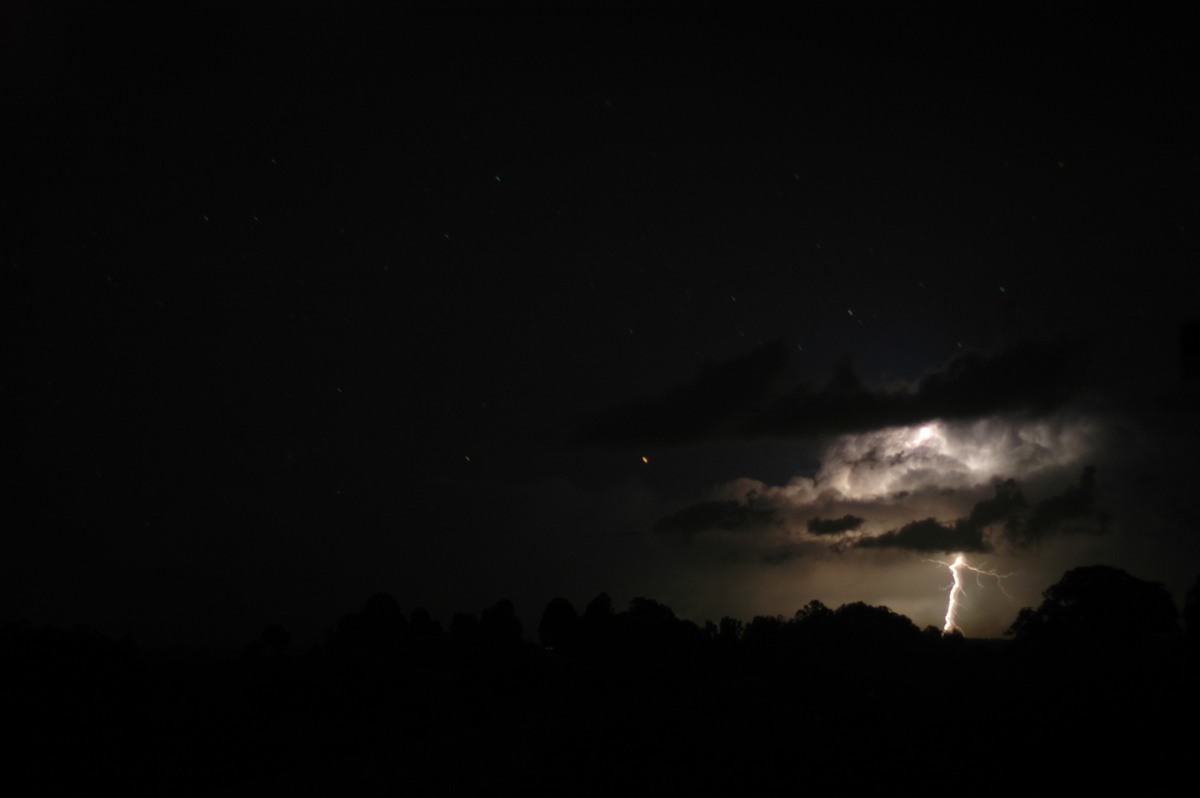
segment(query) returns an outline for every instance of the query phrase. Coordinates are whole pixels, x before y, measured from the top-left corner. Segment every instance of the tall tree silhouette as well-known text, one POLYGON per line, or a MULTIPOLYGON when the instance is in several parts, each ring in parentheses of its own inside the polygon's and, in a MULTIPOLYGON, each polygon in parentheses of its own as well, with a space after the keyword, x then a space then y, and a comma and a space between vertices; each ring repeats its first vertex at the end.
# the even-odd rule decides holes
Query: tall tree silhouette
POLYGON ((1200 575, 1186 594, 1183 612, 1183 617, 1189 650, 1194 653, 1200 650, 1200 575))
POLYGON ((1097 565, 1077 568, 1067 572, 1061 580, 1043 593, 1044 600, 1037 610, 1024 608, 1008 631, 1019 642, 1088 645, 1118 644, 1124 645, 1164 638, 1176 638, 1180 635, 1179 614, 1168 592, 1162 584, 1138 579, 1116 567, 1097 565))
POLYGON ((370 597, 361 612, 343 616, 329 635, 331 648, 335 650, 358 650, 381 656, 394 656, 400 653, 404 639, 407 635, 407 620, 394 597, 387 593, 376 593, 370 597))
POLYGON ((538 629, 539 641, 545 648, 570 648, 576 634, 579 621, 578 615, 573 605, 567 599, 559 597, 550 601, 543 612, 538 629))
POLYGON ((480 634, 485 645, 498 649, 516 648, 523 642, 522 625, 516 614, 512 600, 500 599, 494 604, 482 610, 480 617, 480 634))

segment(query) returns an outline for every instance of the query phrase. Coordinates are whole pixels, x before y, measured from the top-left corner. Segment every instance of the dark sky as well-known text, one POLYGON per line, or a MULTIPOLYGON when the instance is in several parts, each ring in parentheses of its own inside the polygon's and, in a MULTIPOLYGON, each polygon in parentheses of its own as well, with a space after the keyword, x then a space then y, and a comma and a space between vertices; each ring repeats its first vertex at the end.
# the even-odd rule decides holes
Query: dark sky
POLYGON ((442 618, 511 597, 530 627, 550 597, 652 596, 692 619, 791 613, 809 601, 883 603, 923 624, 942 624, 954 553, 1010 578, 970 584, 959 624, 967 634, 998 634, 1070 566, 1108 562, 1183 594, 1200 572, 1200 511, 1194 499, 1197 385, 1183 367, 1195 355, 1198 138, 1195 50, 1182 20, 1089 8, 969 16, 947 9, 697 9, 691 4, 519 10, 458 4, 213 6, 122 14, 82 4, 11 3, 2 14, 6 122, 4 263, 6 452, 11 468, 0 557, 4 620, 77 623, 153 641, 247 640, 272 621, 311 639, 378 589, 442 618))

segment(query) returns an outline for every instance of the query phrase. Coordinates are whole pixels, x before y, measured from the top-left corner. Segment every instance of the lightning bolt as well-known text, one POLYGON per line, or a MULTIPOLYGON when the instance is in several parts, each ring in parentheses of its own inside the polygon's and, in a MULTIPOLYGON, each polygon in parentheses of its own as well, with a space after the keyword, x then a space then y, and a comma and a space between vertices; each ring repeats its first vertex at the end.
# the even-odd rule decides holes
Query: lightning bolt
POLYGON ((948 567, 952 573, 953 581, 950 590, 947 610, 942 634, 949 634, 958 629, 956 619, 961 600, 965 595, 962 580, 964 570, 975 572, 978 586, 983 587, 982 576, 990 577, 995 579, 1002 593, 1007 597, 1012 598, 1003 588, 1003 580, 1013 574, 1002 574, 971 565, 963 553, 957 553, 953 562, 948 562, 937 560, 926 560, 934 563, 948 567))

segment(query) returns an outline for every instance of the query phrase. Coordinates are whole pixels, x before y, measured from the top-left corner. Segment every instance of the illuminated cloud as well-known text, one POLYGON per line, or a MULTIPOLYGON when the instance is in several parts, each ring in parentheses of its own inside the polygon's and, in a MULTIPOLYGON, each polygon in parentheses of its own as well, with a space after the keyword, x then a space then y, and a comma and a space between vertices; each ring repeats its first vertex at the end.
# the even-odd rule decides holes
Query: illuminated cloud
POLYGON ((1043 471, 1073 466, 1092 448, 1099 431, 1093 424, 1080 420, 1034 420, 989 418, 973 422, 944 423, 936 422, 907 427, 897 427, 840 437, 826 450, 813 486, 823 491, 834 490, 847 499, 873 499, 932 486, 943 489, 970 487, 1013 476, 1025 478, 1043 471))
POLYGON ((655 525, 658 531, 681 533, 688 539, 703 530, 765 532, 745 544, 760 547, 761 560, 773 565, 834 550, 846 555, 855 550, 888 549, 925 553, 984 552, 1028 547, 1049 536, 1081 531, 1103 531, 1104 516, 1095 507, 1095 469, 1082 465, 1098 446, 1099 432, 1095 424, 1083 419, 1020 420, 991 418, 972 422, 922 424, 841 436, 828 444, 814 477, 795 477, 785 485, 775 486, 744 478, 718 486, 709 500, 686 507, 655 525), (1030 503, 1024 494, 1023 484, 1042 492, 1083 470, 1079 483, 1030 503))

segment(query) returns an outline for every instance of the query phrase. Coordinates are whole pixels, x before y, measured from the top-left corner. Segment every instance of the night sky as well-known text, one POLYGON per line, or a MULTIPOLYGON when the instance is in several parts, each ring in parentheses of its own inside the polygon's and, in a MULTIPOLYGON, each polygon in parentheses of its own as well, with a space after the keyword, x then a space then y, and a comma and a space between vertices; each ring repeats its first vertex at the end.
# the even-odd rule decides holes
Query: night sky
POLYGON ((693 621, 791 613, 811 600, 883 604, 923 625, 942 626, 954 553, 1007 579, 968 580, 959 626, 969 636, 997 636, 1070 567, 1105 563, 1168 586, 1179 603, 1200 572, 1200 522, 1194 449, 1200 434, 1197 352, 1200 146, 1195 47, 1182 20, 1086 7, 965 17, 950 8, 799 7, 788 11, 625 5, 525 10, 457 4, 233 6, 120 15, 89 4, 11 3, 2 14, 6 132, 3 236, 5 507, 0 547, 0 620, 77 624, 149 642, 243 643, 272 621, 307 642, 378 590, 442 619, 511 598, 530 633, 550 598, 652 597, 693 621))

